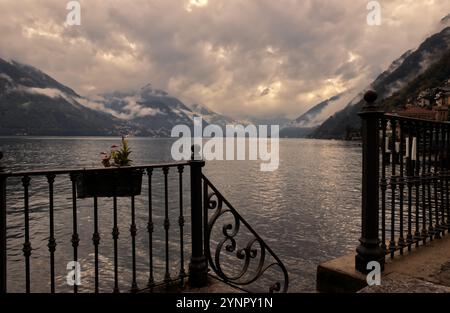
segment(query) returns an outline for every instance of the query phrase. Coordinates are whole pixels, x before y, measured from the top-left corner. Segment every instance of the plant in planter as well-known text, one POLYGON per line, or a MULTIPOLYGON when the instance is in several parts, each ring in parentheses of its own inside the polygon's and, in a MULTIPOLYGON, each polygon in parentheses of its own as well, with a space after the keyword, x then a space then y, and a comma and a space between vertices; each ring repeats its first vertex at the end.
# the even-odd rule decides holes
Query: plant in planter
POLYGON ((83 172, 77 175, 77 192, 78 198, 107 197, 127 197, 139 195, 141 192, 142 178, 143 170, 140 169, 126 168, 131 166, 132 161, 129 157, 132 152, 129 147, 128 140, 122 136, 121 146, 112 145, 110 153, 101 152, 103 166, 107 168, 115 167, 118 170, 98 171, 89 171, 83 172))
POLYGON ((122 143, 120 148, 116 145, 111 146, 111 150, 109 154, 105 152, 101 152, 102 158, 102 164, 106 167, 112 167, 110 166, 119 167, 124 167, 132 165, 132 160, 128 158, 132 152, 129 147, 128 142, 123 136, 122 138, 122 143))

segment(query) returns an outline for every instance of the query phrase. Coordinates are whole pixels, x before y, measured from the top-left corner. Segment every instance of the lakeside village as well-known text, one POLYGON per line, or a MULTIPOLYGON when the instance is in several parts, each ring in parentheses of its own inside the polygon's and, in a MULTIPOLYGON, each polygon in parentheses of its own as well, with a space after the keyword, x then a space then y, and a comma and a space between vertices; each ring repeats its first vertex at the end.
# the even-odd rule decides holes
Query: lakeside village
POLYGON ((408 102, 403 110, 395 111, 391 112, 400 116, 430 120, 441 121, 449 121, 450 95, 450 79, 448 79, 441 87, 425 89, 419 93, 416 99, 408 99, 408 102))
MULTIPOLYGON (((403 117, 414 118, 425 120, 441 122, 449 121, 450 99, 450 78, 445 83, 438 87, 426 89, 420 92, 416 98, 409 98, 405 107, 400 110, 394 110, 390 113, 396 115, 403 117)), ((397 124, 395 128, 395 136, 396 140, 395 144, 392 139, 393 133, 392 125, 388 122, 386 130, 385 147, 385 153, 384 157, 387 164, 391 162, 399 163, 400 144, 399 140, 401 133, 400 125, 397 124), (395 153, 391 152, 395 149, 395 153)), ((420 148, 421 143, 417 142, 417 138, 413 136, 411 144, 407 136, 403 150, 406 158, 410 158, 413 162, 417 160, 418 151, 420 148)))
MULTIPOLYGON (((416 98, 408 98, 406 105, 399 110, 394 110, 390 113, 400 116, 428 120, 439 121, 441 122, 446 121, 450 121, 449 117, 450 107, 450 78, 440 86, 435 88, 427 88, 419 93, 416 98)), ((347 129, 346 140, 361 140, 361 135, 360 130, 347 129)), ((386 150, 390 152, 390 146, 387 144, 386 150)), ((389 125, 388 126, 388 133, 391 132, 389 125)))

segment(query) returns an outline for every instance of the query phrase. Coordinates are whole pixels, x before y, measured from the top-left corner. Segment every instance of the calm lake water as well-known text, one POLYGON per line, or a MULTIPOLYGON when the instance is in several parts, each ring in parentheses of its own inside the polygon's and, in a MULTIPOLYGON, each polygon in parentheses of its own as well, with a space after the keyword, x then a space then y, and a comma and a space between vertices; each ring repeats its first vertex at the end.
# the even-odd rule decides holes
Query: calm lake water
MULTIPOLYGON (((282 139, 280 143, 280 165, 278 170, 273 172, 260 172, 260 161, 215 161, 207 162, 204 173, 261 236, 286 265, 290 276, 290 292, 314 292, 316 268, 320 262, 354 251, 358 242, 360 226, 361 170, 361 148, 358 143, 335 141, 292 139, 282 139)), ((120 142, 118 138, 86 138, 36 137, 10 138, 2 137, 0 141, 0 151, 6 153, 1 165, 11 170, 46 168, 68 168, 99 167, 99 152, 107 150, 114 143, 120 142)), ((48 201, 47 184, 44 179, 33 179, 31 186, 30 236, 33 249, 31 261, 32 273, 32 291, 47 292, 49 284, 48 221, 48 201)), ((10 179, 8 187, 8 291, 24 292, 24 259, 22 251, 24 227, 22 188, 18 179, 10 179)), ((55 236, 58 243, 56 255, 57 292, 67 292, 71 290, 65 283, 67 271, 66 264, 71 260, 72 250, 70 241, 72 232, 70 182, 67 176, 55 182, 55 236)), ((93 260, 92 229, 93 213, 91 200, 80 200, 78 211, 80 241, 79 258, 82 266, 83 284, 80 291, 91 290, 93 278, 93 260)), ((99 203, 100 229, 102 238, 100 248, 100 262, 101 290, 112 291, 112 205, 110 199, 100 199, 99 203)), ((129 140, 133 151, 132 157, 135 165, 171 161, 170 155, 171 139, 155 139, 133 138, 129 140)), ((129 227, 130 221, 129 199, 119 199, 119 226, 121 231, 119 245, 120 284, 122 290, 127 290, 131 281, 130 264, 131 260, 129 227)), ((138 284, 144 286, 148 278, 148 236, 145 228, 148 216, 145 196, 136 199, 138 284)), ((162 173, 154 172, 155 272, 164 274, 163 205, 162 173)), ((172 276, 176 276, 180 267, 178 239, 178 194, 172 194, 169 200, 171 224, 171 237, 170 252, 172 276)), ((186 225, 185 268, 187 269, 189 250, 189 225, 186 225)), ((177 173, 173 169, 168 188, 177 192, 177 173)), ((189 201, 185 199, 185 218, 189 219, 189 201)), ((142 190, 145 195, 147 187, 145 183, 142 190)), ((185 189, 189 177, 185 177, 185 189)))

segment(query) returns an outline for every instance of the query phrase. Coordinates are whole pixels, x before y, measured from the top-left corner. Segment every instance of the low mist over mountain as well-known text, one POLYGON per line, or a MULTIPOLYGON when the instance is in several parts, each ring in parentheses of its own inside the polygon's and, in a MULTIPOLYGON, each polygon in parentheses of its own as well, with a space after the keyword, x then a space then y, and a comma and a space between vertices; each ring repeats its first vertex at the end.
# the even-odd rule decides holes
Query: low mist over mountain
POLYGON ((10 63, 0 58, 0 134, 5 135, 113 135, 128 131, 128 124, 108 114, 87 108, 75 100, 82 98, 71 89, 61 84, 44 73, 32 67, 12 61, 10 63))
POLYGON ((337 110, 333 109, 334 105, 341 100, 344 100, 344 94, 339 94, 319 103, 313 107, 296 119, 289 122, 284 125, 280 132, 280 137, 295 138, 305 138, 311 133, 327 118, 323 115, 332 110, 332 114, 337 110))
POLYGON ((134 127, 135 135, 166 136, 170 136, 171 131, 174 126, 179 124, 192 125, 193 112, 184 104, 176 98, 170 96, 167 92, 152 88, 149 84, 136 91, 128 92, 113 92, 99 96, 87 103, 90 107, 107 112, 120 119, 128 121, 134 127), (95 106, 100 103, 100 107, 95 106))
POLYGON ((205 125, 212 123, 222 126, 236 123, 232 118, 216 113, 204 106, 196 105, 189 107, 176 98, 171 96, 165 91, 154 89, 151 85, 147 85, 136 91, 124 92, 112 92, 90 98, 83 97, 36 68, 13 61, 0 60, 0 135, 114 135, 129 134, 139 136, 170 136, 172 128, 176 125, 181 124, 192 126, 192 120, 194 116, 202 117, 205 125))
POLYGON ((236 124, 245 125, 249 124, 249 121, 243 120, 236 120, 232 118, 222 114, 213 111, 205 106, 197 104, 192 104, 194 105, 190 105, 190 108, 196 116, 202 117, 206 123, 211 124, 217 125, 225 129, 226 125, 234 125, 236 124))
MULTIPOLYGON (((450 50, 450 26, 440 32, 428 38, 414 51, 408 51, 397 60, 368 87, 375 90, 378 93, 380 102, 399 92, 424 73, 435 64, 447 58, 450 50)), ((347 128, 360 128, 360 120, 357 114, 361 109, 364 104, 362 97, 363 91, 361 91, 357 97, 348 104, 345 108, 326 120, 322 125, 312 132, 311 137, 318 138, 326 138, 341 139, 345 137, 347 128)), ((433 76, 438 71, 434 71, 428 74, 433 76)), ((406 103, 400 103, 397 105, 403 105, 406 103)))

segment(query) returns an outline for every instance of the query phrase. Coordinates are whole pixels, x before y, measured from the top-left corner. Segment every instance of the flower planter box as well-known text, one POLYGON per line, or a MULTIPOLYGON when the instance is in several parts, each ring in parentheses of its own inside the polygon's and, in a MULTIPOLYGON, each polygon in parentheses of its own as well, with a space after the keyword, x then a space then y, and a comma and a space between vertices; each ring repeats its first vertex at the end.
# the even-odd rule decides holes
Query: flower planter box
POLYGON ((131 170, 121 169, 116 171, 109 171, 89 172, 81 173, 76 176, 77 197, 81 199, 85 198, 102 197, 127 197, 136 196, 141 194, 141 190, 143 170, 131 170))

